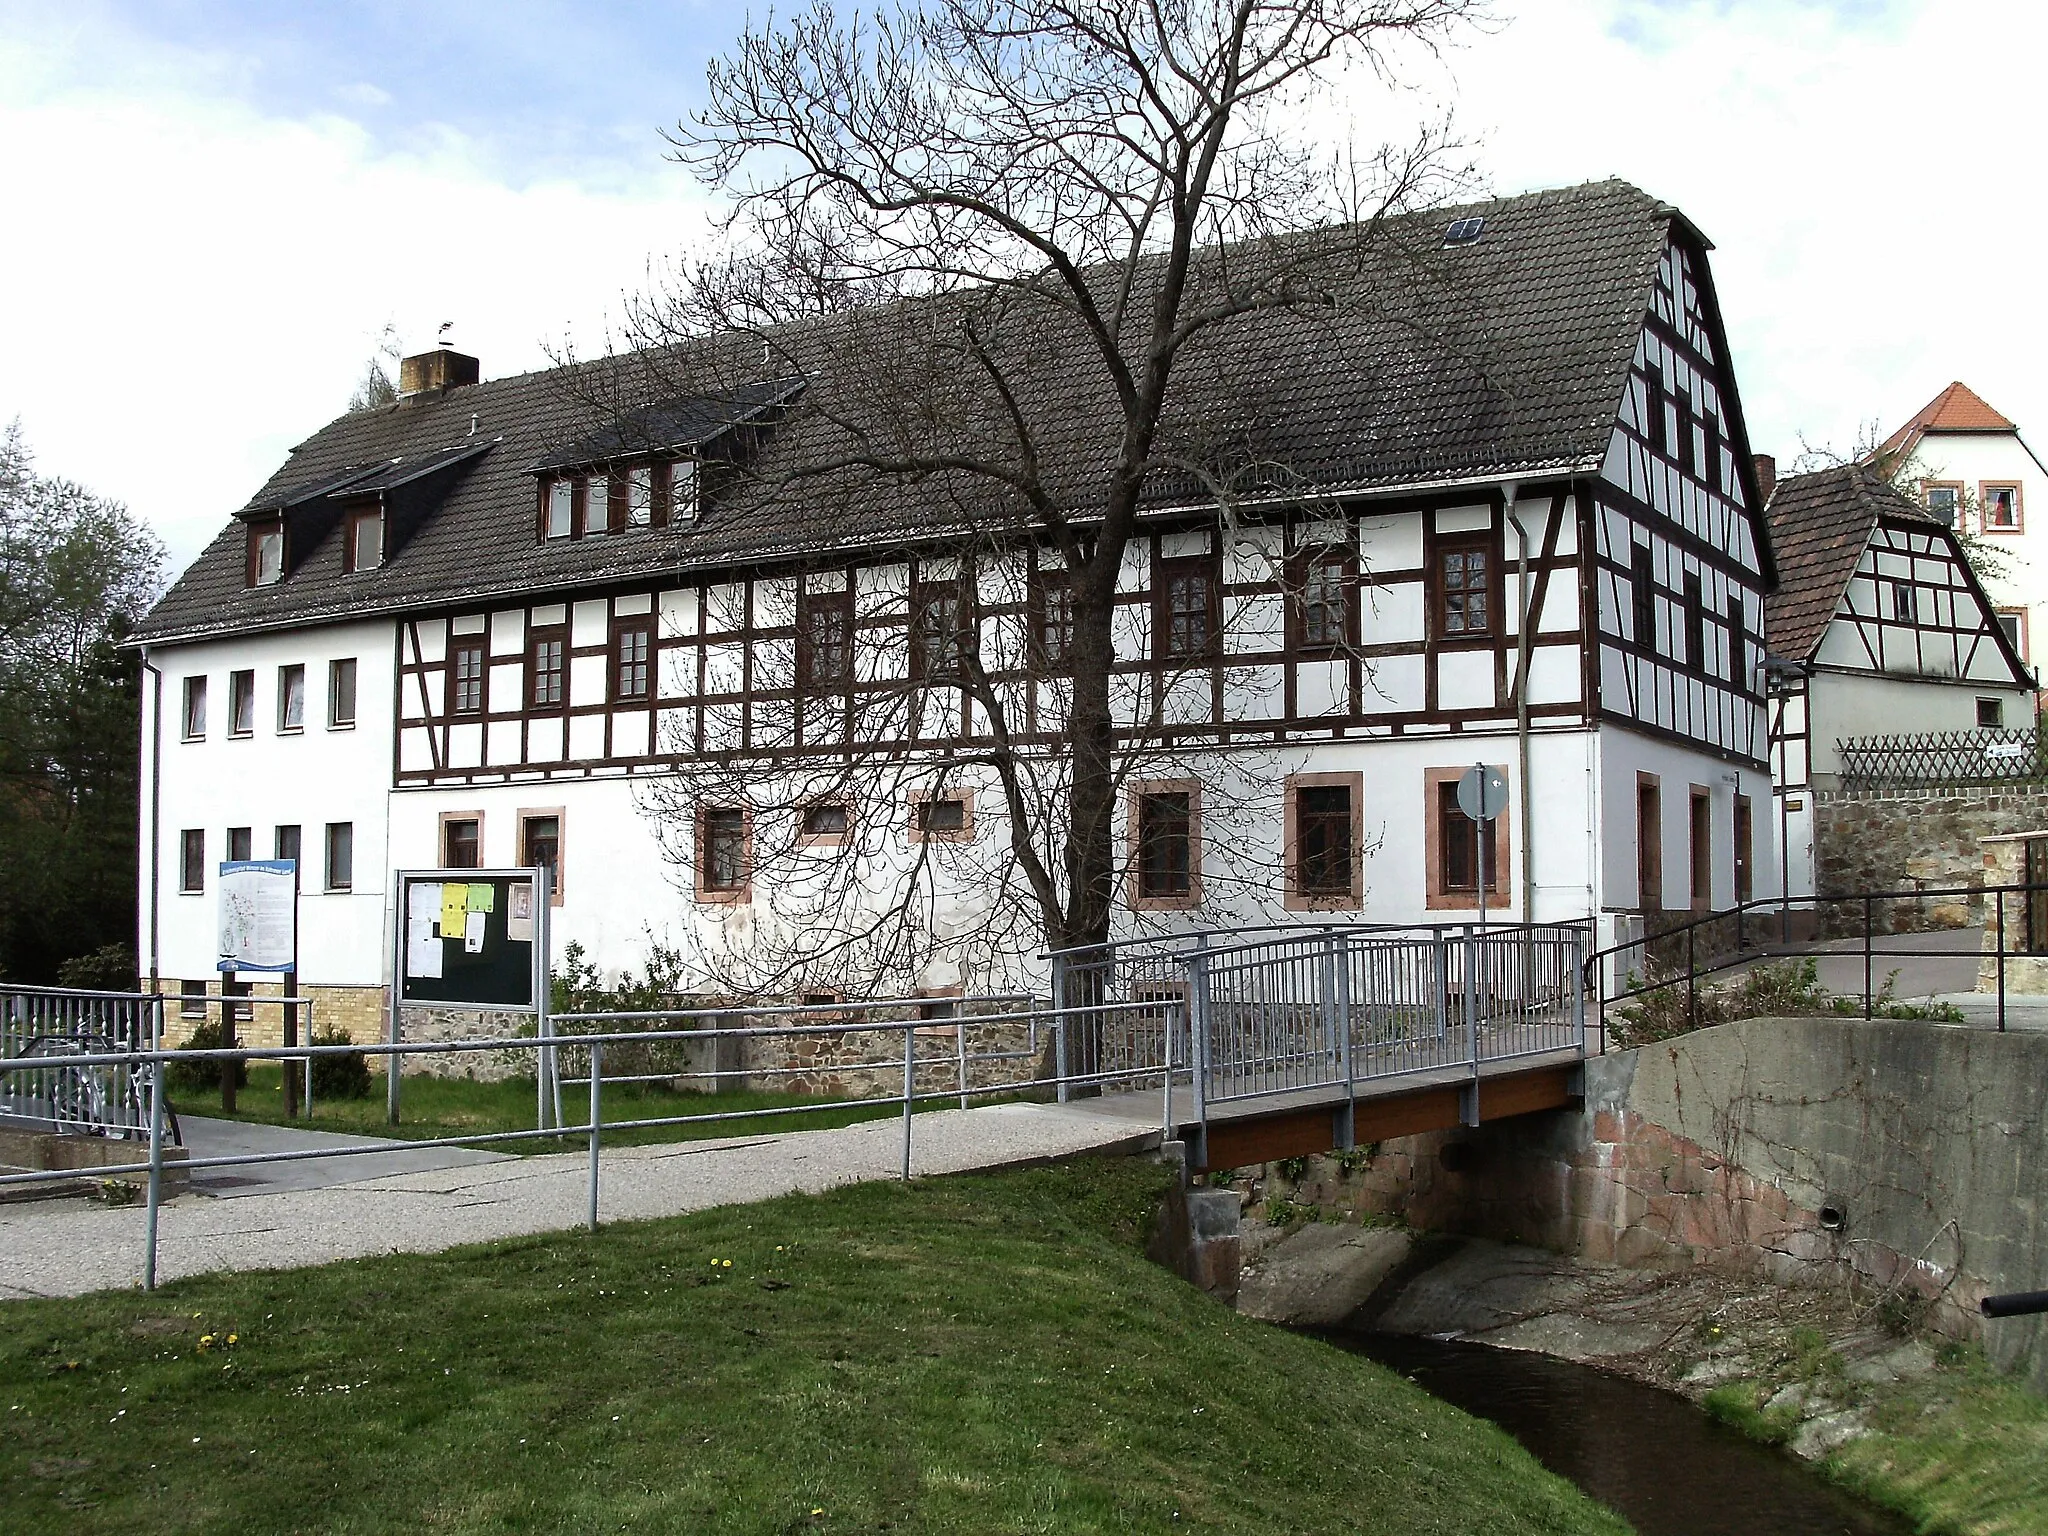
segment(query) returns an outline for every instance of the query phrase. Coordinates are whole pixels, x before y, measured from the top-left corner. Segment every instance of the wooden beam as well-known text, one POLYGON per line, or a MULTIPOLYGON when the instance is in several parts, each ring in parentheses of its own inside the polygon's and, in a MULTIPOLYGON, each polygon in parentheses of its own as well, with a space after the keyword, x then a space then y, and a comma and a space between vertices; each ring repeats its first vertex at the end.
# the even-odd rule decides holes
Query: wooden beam
MULTIPOLYGON (((1204 1168, 1231 1168, 1335 1150, 1343 1102, 1209 1121, 1204 1168)), ((1460 1127, 1463 1084, 1453 1083, 1360 1099, 1353 1110, 1353 1145, 1460 1127)), ((1562 1065, 1482 1079, 1478 1095, 1481 1123, 1537 1112, 1573 1107, 1581 1101, 1575 1089, 1576 1066, 1562 1065)))

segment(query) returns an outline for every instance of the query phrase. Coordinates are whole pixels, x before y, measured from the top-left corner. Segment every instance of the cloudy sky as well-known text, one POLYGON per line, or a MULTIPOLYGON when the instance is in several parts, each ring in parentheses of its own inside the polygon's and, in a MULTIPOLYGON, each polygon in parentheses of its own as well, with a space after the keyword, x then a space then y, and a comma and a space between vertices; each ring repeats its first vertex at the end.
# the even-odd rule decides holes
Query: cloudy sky
MULTIPOLYGON (((387 321, 408 351, 430 346, 440 324, 494 376, 543 365, 551 345, 599 346, 623 295, 703 229, 705 197, 664 155, 659 133, 698 98, 705 63, 745 22, 745 0, 362 0, 282 6, 257 0, 0 0, 0 178, 10 205, 0 252, 0 422, 18 416, 40 467, 123 499, 156 524, 182 566, 295 444, 339 411, 387 321)), ((2047 236, 2036 64, 2048 53, 2048 6, 2029 0, 1497 0, 1505 22, 1420 78, 1414 111, 1448 96, 1496 191, 1624 176, 1680 206, 1709 234, 1755 445, 1790 457, 1805 441, 1847 447, 1872 419, 1893 426, 1954 378, 1964 379, 2048 446, 2048 307, 2026 279, 2047 236)))

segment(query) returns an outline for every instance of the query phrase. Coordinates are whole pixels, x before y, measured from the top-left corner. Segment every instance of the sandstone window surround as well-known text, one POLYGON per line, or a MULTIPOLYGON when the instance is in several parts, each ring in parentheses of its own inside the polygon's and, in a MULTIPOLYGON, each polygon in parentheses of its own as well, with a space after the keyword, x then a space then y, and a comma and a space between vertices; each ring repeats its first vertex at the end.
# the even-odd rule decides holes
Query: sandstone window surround
POLYGON ((1362 903, 1363 774, 1353 773, 1304 773, 1287 776, 1284 787, 1284 908, 1291 911, 1357 910, 1362 903))
POLYGON ((1127 885, 1129 906, 1138 911, 1196 910, 1201 903, 1201 802, 1199 782, 1192 780, 1141 780, 1129 784, 1127 840, 1131 858, 1127 885))
MULTIPOLYGON (((1488 835, 1482 838, 1479 824, 1467 817, 1457 801, 1457 788, 1470 766, 1430 768, 1424 772, 1425 812, 1426 907, 1435 910, 1477 910, 1480 900, 1480 882, 1483 877, 1488 908, 1505 908, 1510 898, 1503 873, 1511 868, 1512 803, 1489 822, 1488 835)), ((1489 765, 1490 771, 1506 774, 1506 765, 1489 765)))

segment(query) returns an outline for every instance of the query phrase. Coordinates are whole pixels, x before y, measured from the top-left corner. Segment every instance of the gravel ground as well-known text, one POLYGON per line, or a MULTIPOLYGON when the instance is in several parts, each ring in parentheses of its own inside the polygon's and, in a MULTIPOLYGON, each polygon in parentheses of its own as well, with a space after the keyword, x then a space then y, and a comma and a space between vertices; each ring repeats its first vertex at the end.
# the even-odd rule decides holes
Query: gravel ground
MULTIPOLYGON (((280 1268, 393 1252, 431 1252, 471 1242, 572 1228, 585 1221, 589 1167, 587 1153, 503 1160, 217 1200, 193 1192, 166 1203, 160 1214, 159 1279, 213 1271, 280 1268)), ((606 1222, 650 1218, 899 1175, 903 1124, 895 1119, 830 1130, 618 1149, 602 1154, 599 1217, 606 1222)), ((68 1295, 140 1285, 145 1247, 145 1214, 141 1206, 110 1208, 76 1199, 0 1208, 0 1298, 68 1295)), ((915 1121, 913 1172, 924 1175, 983 1169, 1157 1143, 1156 1117, 1149 1129, 1113 1101, 1095 1107, 1013 1104, 922 1114, 915 1121)))

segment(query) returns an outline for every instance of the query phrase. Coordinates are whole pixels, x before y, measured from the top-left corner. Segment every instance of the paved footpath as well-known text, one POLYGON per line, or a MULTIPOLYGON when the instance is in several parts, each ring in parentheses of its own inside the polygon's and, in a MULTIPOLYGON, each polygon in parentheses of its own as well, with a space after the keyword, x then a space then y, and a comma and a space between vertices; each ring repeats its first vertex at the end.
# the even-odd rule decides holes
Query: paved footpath
MULTIPOLYGON (((158 1277, 165 1280, 212 1271, 284 1268, 394 1252, 432 1252, 465 1243, 579 1227, 587 1215, 588 1157, 580 1153, 504 1159, 312 1188, 284 1188, 220 1200, 189 1192, 165 1204, 160 1213, 158 1277)), ((838 1129, 605 1150, 600 1177, 600 1221, 649 1218, 892 1177, 901 1173, 902 1121, 884 1120, 838 1129)), ((912 1171, 920 1176, 975 1170, 1157 1144, 1159 1104, 1155 1095, 1085 1105, 1010 1104, 919 1114, 915 1120, 912 1171)), ((0 1206, 0 1298, 71 1295, 140 1285, 146 1230, 142 1207, 107 1208, 78 1199, 0 1206)))

